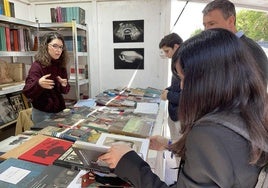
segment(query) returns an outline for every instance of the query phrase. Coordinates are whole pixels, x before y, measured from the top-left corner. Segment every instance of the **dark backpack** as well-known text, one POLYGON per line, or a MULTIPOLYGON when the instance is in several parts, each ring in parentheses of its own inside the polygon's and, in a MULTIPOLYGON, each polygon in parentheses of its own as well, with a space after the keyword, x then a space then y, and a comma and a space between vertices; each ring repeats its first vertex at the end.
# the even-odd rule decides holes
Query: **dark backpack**
MULTIPOLYGON (((230 119, 226 117, 227 118, 223 118, 224 116, 219 115, 219 117, 216 113, 215 115, 205 116, 198 121, 199 122, 210 122, 217 123, 226 127, 230 129, 238 134, 242 136, 246 139, 249 140, 249 136, 247 132, 245 130, 238 126, 236 126, 230 122, 230 119)), ((262 168, 259 174, 257 184, 256 182, 255 188, 268 188, 268 164, 263 167, 262 168)))

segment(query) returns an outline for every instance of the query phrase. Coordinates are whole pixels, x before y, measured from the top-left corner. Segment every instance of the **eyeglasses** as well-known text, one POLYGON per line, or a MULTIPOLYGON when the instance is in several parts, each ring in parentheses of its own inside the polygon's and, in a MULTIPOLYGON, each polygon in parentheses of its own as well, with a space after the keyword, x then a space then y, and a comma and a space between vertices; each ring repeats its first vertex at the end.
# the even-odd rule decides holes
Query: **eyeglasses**
POLYGON ((63 46, 62 46, 55 44, 47 44, 49 45, 55 50, 59 50, 63 51, 63 46))

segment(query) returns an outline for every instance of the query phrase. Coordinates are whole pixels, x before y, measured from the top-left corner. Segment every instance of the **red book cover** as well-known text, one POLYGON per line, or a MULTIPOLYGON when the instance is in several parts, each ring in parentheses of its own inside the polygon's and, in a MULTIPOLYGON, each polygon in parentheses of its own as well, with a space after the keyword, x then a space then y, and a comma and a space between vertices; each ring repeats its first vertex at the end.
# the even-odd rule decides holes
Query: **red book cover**
POLYGON ((60 139, 54 138, 47 138, 42 142, 38 144, 32 148, 21 155, 19 156, 19 160, 20 159, 41 164, 46 165, 51 165, 57 159, 66 151, 72 146, 73 142, 68 141, 60 139))

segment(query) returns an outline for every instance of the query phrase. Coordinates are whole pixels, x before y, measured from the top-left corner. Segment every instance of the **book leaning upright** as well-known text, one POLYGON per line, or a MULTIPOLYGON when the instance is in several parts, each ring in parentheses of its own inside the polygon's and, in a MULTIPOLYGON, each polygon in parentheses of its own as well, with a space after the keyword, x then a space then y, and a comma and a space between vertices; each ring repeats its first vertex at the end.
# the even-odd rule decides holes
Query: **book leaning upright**
POLYGON ((98 157, 103 154, 107 152, 111 145, 118 143, 118 144, 123 143, 128 145, 145 160, 146 160, 149 147, 149 139, 147 138, 140 138, 121 135, 105 133, 102 133, 96 144, 91 143, 83 141, 76 141, 73 145, 72 147, 81 161, 82 161, 84 168, 90 170, 94 170, 98 172, 106 173, 107 174, 112 173, 112 169, 109 168, 105 163, 98 161, 98 157))

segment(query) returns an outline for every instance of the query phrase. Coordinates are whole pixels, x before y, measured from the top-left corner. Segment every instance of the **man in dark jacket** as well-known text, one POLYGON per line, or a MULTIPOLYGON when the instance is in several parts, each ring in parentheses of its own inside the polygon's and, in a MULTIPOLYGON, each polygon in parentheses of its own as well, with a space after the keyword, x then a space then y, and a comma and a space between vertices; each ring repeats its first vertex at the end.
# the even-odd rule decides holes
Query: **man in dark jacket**
POLYGON ((236 34, 243 42, 246 45, 258 64, 259 70, 261 75, 266 84, 267 84, 268 78, 268 60, 266 55, 262 48, 254 41, 246 36, 245 35, 242 31, 237 31, 236 26, 236 13, 234 4, 228 0, 214 0, 206 5, 202 12, 203 12, 203 24, 205 28, 206 29, 219 28, 223 28, 228 30, 236 34))
MULTIPOLYGON (((180 125, 178 119, 178 114, 179 98, 181 90, 180 85, 180 79, 174 76, 172 76, 171 83, 171 85, 165 89, 161 95, 161 99, 164 100, 168 100, 168 115, 169 113, 168 123, 170 131, 170 138, 175 141, 178 139, 179 135, 180 125)), ((165 54, 166 58, 172 58, 174 54, 179 48, 180 45, 183 41, 180 36, 175 33, 170 33, 172 34, 167 35, 161 40, 159 44, 159 48, 162 49, 165 54)))

